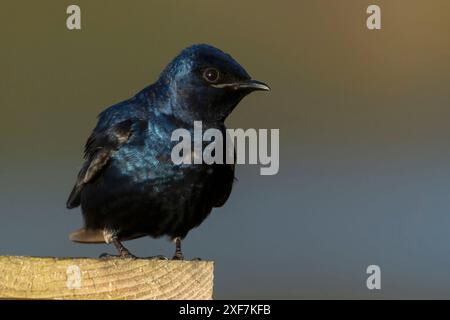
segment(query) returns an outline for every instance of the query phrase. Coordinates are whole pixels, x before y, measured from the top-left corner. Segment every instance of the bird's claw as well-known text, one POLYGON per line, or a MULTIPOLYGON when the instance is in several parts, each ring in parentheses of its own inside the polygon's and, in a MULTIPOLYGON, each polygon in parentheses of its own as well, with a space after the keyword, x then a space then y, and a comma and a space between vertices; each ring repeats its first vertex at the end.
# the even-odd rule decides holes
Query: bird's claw
POLYGON ((172 260, 177 260, 181 261, 184 260, 184 256, 181 254, 175 254, 172 258, 172 260))
POLYGON ((163 255, 158 255, 154 256, 151 256, 146 258, 146 259, 155 260, 169 260, 168 258, 163 255))
MULTIPOLYGON (((174 255, 172 259, 172 260, 176 260, 183 261, 185 260, 183 256, 181 255, 182 256, 176 255, 174 255)), ((198 257, 194 258, 189 261, 202 261, 202 259, 198 257)))
POLYGON ((137 257, 132 254, 128 252, 129 253, 123 253, 119 255, 115 255, 107 253, 103 253, 98 257, 101 259, 119 258, 126 259, 137 259, 137 257))

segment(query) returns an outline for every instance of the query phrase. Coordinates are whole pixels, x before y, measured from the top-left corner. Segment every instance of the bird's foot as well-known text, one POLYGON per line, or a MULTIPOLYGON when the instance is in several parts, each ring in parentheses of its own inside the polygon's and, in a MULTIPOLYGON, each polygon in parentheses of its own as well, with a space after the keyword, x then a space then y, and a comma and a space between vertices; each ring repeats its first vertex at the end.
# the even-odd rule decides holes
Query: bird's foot
POLYGON ((137 259, 137 257, 129 252, 130 251, 127 250, 120 252, 120 258, 131 259, 137 259))
POLYGON ((180 253, 182 252, 178 253, 178 251, 172 258, 172 260, 184 260, 184 256, 180 253))
MULTIPOLYGON (((172 259, 173 260, 178 260, 183 261, 185 260, 183 255, 179 255, 175 254, 172 259)), ((202 261, 202 259, 197 257, 190 260, 191 261, 202 261)))
POLYGON ((103 253, 101 254, 100 254, 99 258, 102 259, 117 258, 119 257, 119 255, 115 255, 107 253, 103 253))
POLYGON ((98 257, 101 259, 119 258, 126 259, 137 259, 137 257, 129 252, 124 252, 119 255, 115 255, 107 253, 103 253, 98 257))
POLYGON ((163 255, 158 255, 154 256, 147 257, 144 259, 157 260, 169 260, 168 258, 163 255))

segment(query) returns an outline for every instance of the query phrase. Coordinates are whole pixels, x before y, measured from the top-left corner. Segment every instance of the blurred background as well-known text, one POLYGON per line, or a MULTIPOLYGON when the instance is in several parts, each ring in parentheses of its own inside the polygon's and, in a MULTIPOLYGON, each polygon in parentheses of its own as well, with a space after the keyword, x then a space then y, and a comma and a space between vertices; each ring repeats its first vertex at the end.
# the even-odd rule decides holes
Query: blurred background
MULTIPOLYGON (((224 208, 216 209, 200 227, 191 231, 184 243, 185 256, 215 260, 215 298, 363 298, 450 298, 450 22, 448 15, 450 4, 447 0, 419 1, 406 0, 388 1, 312 1, 105 1, 19 1, 5 0, 0 5, 0 255, 75 256, 97 257, 101 252, 114 252, 112 248, 102 245, 83 245, 71 243, 67 234, 83 225, 79 210, 65 210, 65 202, 82 161, 83 146, 101 110, 131 96, 155 80, 165 65, 183 48, 194 43, 209 43, 229 53, 246 68, 253 77, 271 84, 270 94, 256 93, 246 98, 227 121, 230 128, 280 128, 280 172, 274 176, 260 176, 258 166, 238 166, 237 171, 238 182, 224 208), (366 28, 366 7, 371 4, 379 4, 382 11, 382 30, 372 32, 366 28), (75 3, 81 7, 82 31, 69 31, 66 27, 66 7, 75 3), (382 290, 369 291, 366 287, 366 267, 372 264, 380 265, 382 290)), ((164 239, 145 238, 126 243, 131 251, 142 256, 158 254, 173 255, 173 244, 164 239)))

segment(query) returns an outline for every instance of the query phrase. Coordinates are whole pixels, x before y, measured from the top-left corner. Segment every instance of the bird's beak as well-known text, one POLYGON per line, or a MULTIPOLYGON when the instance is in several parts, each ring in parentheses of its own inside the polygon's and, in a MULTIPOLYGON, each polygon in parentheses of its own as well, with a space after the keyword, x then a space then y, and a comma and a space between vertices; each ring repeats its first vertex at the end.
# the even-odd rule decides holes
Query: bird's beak
POLYGON ((228 88, 236 90, 242 89, 246 89, 252 91, 271 91, 270 87, 266 84, 260 81, 254 80, 249 80, 247 81, 237 82, 233 83, 229 83, 213 84, 212 86, 216 88, 228 88))
POLYGON ((249 80, 249 81, 238 83, 238 88, 247 89, 249 89, 253 91, 269 91, 271 90, 269 86, 266 84, 260 81, 254 80, 249 80))

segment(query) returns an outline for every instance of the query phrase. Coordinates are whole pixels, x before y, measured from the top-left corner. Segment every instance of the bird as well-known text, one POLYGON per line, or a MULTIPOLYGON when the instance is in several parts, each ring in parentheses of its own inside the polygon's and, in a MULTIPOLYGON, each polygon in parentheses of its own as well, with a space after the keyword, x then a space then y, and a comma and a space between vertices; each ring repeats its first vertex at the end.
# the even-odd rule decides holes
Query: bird
MULTIPOLYGON (((263 82, 252 79, 245 69, 230 55, 211 45, 205 44, 196 44, 183 49, 164 69, 157 80, 130 98, 107 108, 99 114, 97 123, 87 140, 84 150, 84 160, 66 204, 69 210, 80 206, 85 226, 69 235, 70 240, 80 243, 100 243, 113 244, 119 253, 113 257, 136 258, 122 243, 125 241, 148 236, 154 238, 166 236, 175 243, 174 260, 184 260, 181 243, 191 229, 199 226, 214 208, 223 206, 229 197, 235 180, 235 165, 227 163, 175 164, 171 159, 171 149, 175 143, 171 139, 172 132, 180 127, 193 133, 194 121, 201 121, 204 128, 215 128, 226 134, 225 120, 244 97, 255 91, 270 91, 270 87, 263 82)), ((102 254, 108 258, 114 255, 102 254)))

